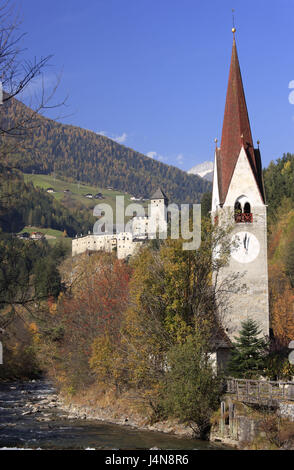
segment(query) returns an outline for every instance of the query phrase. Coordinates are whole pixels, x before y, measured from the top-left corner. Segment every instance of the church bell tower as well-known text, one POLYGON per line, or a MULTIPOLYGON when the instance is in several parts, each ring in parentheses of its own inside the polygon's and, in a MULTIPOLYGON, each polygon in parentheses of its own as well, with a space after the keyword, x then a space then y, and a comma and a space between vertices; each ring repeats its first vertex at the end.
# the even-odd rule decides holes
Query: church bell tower
POLYGON ((261 157, 259 147, 254 149, 238 57, 235 36, 235 28, 233 28, 233 45, 222 133, 221 146, 216 148, 215 155, 212 202, 212 219, 213 223, 233 225, 231 237, 235 245, 232 249, 228 266, 224 267, 219 274, 219 281, 231 274, 240 273, 240 291, 230 295, 228 309, 224 312, 223 327, 231 340, 240 333, 241 321, 251 318, 257 322, 264 335, 269 335, 268 275, 267 258, 267 212, 262 173, 261 157))

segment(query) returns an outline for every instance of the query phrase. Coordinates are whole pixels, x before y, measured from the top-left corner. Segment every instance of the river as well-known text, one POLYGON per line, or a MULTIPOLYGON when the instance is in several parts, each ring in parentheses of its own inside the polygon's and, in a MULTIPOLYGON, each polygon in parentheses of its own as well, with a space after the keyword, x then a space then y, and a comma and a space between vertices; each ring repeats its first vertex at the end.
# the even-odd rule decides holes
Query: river
POLYGON ((43 381, 30 382, 0 383, 0 449, 6 449, 10 448, 51 449, 57 450, 64 449, 149 449, 153 448, 181 450, 195 449, 199 450, 218 449, 220 448, 208 442, 185 438, 158 432, 139 430, 130 426, 111 424, 96 420, 87 420, 69 419, 69 415, 58 407, 58 405, 50 403, 50 397, 55 395, 55 390, 49 382, 43 381), (46 404, 38 408, 39 403, 46 404))

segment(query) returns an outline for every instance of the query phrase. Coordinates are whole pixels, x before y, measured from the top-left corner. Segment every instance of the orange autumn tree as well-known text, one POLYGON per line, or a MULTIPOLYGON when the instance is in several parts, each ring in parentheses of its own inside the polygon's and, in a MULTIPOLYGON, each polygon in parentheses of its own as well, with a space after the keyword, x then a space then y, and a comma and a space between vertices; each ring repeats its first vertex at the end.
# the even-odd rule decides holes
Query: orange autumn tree
POLYGON ((130 274, 130 268, 123 262, 108 254, 99 254, 93 257, 85 266, 85 271, 77 280, 70 294, 65 295, 60 302, 59 311, 64 333, 59 355, 62 359, 65 381, 73 392, 93 382, 95 378, 90 368, 89 363, 92 351, 92 345, 95 340, 110 336, 113 342, 119 341, 119 333, 123 314, 128 301, 128 289, 130 274))
POLYGON ((294 340, 294 290, 290 285, 289 281, 286 275, 285 275, 281 266, 276 264, 270 267, 270 300, 271 320, 271 324, 277 348, 287 348, 291 340, 294 340))
POLYGON ((291 287, 287 287, 283 293, 277 295, 273 303, 272 310, 272 326, 275 338, 277 339, 279 344, 283 347, 288 347, 290 341, 294 340, 294 291, 291 287))

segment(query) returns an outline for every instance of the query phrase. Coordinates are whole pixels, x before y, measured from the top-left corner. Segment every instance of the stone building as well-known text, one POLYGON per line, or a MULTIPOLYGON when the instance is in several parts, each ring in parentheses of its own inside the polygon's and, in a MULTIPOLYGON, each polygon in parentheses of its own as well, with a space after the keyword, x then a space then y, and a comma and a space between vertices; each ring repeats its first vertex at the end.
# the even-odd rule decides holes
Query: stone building
POLYGON ((221 145, 215 152, 212 204, 212 219, 215 223, 233 225, 232 240, 236 246, 232 248, 229 265, 220 272, 219 282, 232 273, 240 273, 240 289, 238 293, 231 293, 229 306, 224 317, 224 328, 230 339, 234 338, 240 330, 241 322, 249 317, 257 321, 264 335, 269 335, 268 275, 267 258, 267 212, 262 173, 261 157, 259 148, 254 148, 240 69, 235 38, 235 30, 233 29, 234 36, 222 134, 221 145))
POLYGON ((168 200, 163 191, 159 188, 152 196, 150 202, 148 210, 148 216, 134 217, 128 226, 132 226, 129 232, 114 227, 113 233, 93 234, 89 234, 85 236, 77 236, 72 241, 72 257, 87 251, 102 251, 109 252, 116 251, 118 259, 124 259, 135 254, 144 243, 149 239, 154 239, 159 234, 167 234, 167 210, 168 200))

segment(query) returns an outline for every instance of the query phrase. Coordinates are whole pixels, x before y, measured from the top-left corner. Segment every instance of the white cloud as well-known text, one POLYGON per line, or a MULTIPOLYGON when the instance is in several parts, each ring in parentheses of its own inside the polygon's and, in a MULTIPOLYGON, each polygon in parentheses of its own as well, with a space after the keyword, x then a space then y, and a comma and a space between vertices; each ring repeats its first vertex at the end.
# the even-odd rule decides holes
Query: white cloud
POLYGON ((290 89, 294 88, 294 80, 293 80, 289 82, 289 89, 290 89))
POLYGON ((156 159, 162 162, 164 162, 168 161, 168 158, 165 156, 161 155, 154 151, 149 151, 151 152, 147 152, 146 155, 151 158, 156 159))
POLYGON ((120 136, 115 137, 112 139, 119 143, 124 143, 127 139, 127 135, 128 134, 124 133, 120 136))
POLYGON ((149 153, 148 151, 146 155, 151 158, 157 158, 157 152, 150 151, 149 153))
POLYGON ((128 134, 124 132, 122 135, 118 136, 112 135, 114 134, 109 134, 105 131, 101 130, 103 131, 98 131, 97 134, 108 137, 109 138, 117 142, 118 143, 122 144, 122 143, 126 142, 128 135, 128 134))
POLYGON ((159 160, 163 162, 164 162, 168 161, 168 157, 167 157, 160 155, 158 156, 158 160, 159 160))
POLYGON ((179 165, 182 165, 184 161, 184 157, 183 154, 178 154, 176 158, 177 161, 179 165))

